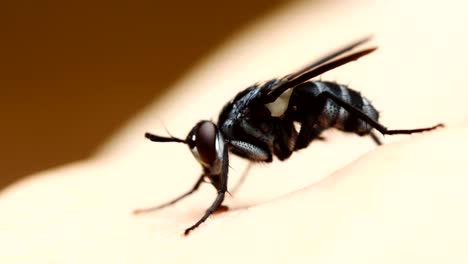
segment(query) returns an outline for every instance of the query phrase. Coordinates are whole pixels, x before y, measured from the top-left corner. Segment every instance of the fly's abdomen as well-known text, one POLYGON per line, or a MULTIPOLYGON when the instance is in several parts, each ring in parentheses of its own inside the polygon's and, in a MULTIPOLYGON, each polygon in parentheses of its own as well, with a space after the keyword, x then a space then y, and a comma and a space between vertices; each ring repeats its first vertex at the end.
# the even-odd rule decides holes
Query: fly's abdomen
POLYGON ((335 102, 329 99, 323 102, 318 100, 320 95, 325 92, 331 93, 346 103, 353 106, 358 109, 373 120, 378 121, 379 115, 377 111, 366 98, 362 96, 357 92, 349 88, 345 85, 332 82, 313 81, 301 84, 295 88, 296 95, 299 100, 298 110, 303 112, 303 114, 315 116, 315 124, 323 129, 334 128, 348 132, 353 132, 362 135, 367 134, 373 129, 370 125, 354 114, 349 113, 346 109, 340 106, 335 102))

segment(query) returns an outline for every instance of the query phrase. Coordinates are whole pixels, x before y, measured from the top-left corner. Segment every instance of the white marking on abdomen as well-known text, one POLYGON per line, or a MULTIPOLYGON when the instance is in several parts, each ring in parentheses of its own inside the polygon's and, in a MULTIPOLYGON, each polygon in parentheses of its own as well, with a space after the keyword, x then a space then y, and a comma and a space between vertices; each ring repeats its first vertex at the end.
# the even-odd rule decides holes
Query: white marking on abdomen
MULTIPOLYGON (((368 100, 364 97, 362 97, 362 110, 364 113, 365 114, 372 119, 377 122, 378 121, 377 112, 372 106, 368 100)), ((367 132, 371 130, 373 128, 368 123, 362 120, 360 120, 357 133, 358 132, 367 132)))
MULTIPOLYGON (((335 121, 335 126, 338 128, 344 128, 344 124, 345 122, 349 117, 349 113, 345 108, 341 107, 340 107, 336 122, 335 121)), ((349 90, 345 87, 341 85, 339 85, 341 93, 341 96, 340 96, 343 101, 349 104, 351 99, 350 96, 349 90)))

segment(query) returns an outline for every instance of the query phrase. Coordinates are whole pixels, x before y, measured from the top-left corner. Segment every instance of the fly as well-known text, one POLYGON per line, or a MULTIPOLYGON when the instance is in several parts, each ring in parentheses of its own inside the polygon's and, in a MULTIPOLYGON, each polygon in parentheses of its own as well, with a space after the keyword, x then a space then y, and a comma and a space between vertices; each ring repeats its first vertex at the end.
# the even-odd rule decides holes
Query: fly
POLYGON ((238 93, 233 99, 224 106, 216 123, 206 120, 199 121, 192 129, 186 138, 166 137, 146 133, 145 137, 154 142, 177 142, 186 144, 202 167, 202 173, 192 188, 174 199, 158 206, 134 211, 140 213, 157 210, 173 204, 194 193, 207 179, 217 191, 216 198, 201 218, 194 224, 185 230, 185 236, 195 229, 217 210, 225 208, 222 204, 227 191, 229 160, 229 154, 233 154, 254 162, 272 162, 274 156, 281 161, 288 159, 294 152, 305 148, 314 140, 321 139, 321 133, 329 128, 333 128, 362 136, 370 136, 377 145, 382 144, 374 130, 384 135, 407 134, 424 132, 443 126, 442 124, 424 128, 390 130, 378 122, 379 113, 370 102, 358 92, 343 84, 326 81, 315 81, 310 79, 374 52, 378 48, 374 47, 353 51, 357 47, 369 41, 371 37, 366 37, 349 44, 316 60, 301 70, 280 78, 275 78, 260 84, 255 84, 238 93))

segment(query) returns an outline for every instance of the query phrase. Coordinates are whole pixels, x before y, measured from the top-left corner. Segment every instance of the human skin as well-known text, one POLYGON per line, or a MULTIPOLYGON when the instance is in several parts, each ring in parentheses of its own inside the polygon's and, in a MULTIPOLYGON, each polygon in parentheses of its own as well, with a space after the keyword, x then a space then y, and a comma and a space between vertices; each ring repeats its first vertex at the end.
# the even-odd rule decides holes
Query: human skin
MULTIPOLYGON (((239 263, 250 262, 275 263, 466 263, 468 242, 467 167, 468 131, 466 117, 468 41, 463 35, 466 5, 461 1, 450 3, 415 1, 367 2, 341 1, 339 5, 334 3, 295 3, 252 27, 236 37, 181 80, 170 93, 138 116, 104 144, 91 159, 35 174, 0 193, 0 263, 239 263), (184 145, 173 143, 152 143, 142 138, 145 131, 163 135, 165 126, 175 136, 184 137, 198 120, 215 118, 219 109, 239 91, 252 83, 289 73, 325 52, 343 45, 370 32, 377 36, 371 44, 381 47, 375 53, 321 77, 348 84, 369 98, 382 113, 381 122, 390 128, 412 128, 430 126, 444 121, 446 127, 432 132, 409 136, 385 136, 383 147, 374 147, 370 139, 327 132, 325 142, 315 142, 307 149, 294 154, 288 161, 256 166, 240 191, 225 201, 231 210, 213 216, 187 237, 182 236, 183 230, 199 219, 215 198, 215 193, 209 184, 203 185, 200 191, 176 205, 157 212, 135 216, 130 213, 134 209, 164 202, 186 191, 195 183, 201 169, 184 145)), ((246 163, 233 157, 229 178, 230 188, 234 185, 246 163)))

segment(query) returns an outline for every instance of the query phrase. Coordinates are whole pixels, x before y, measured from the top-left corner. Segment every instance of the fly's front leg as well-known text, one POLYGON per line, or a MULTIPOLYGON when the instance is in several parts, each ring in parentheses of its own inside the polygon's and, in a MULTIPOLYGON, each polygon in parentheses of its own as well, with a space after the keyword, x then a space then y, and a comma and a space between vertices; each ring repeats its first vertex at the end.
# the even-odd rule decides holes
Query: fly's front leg
POLYGON ((258 161, 271 162, 272 160, 272 153, 268 150, 259 146, 257 146, 248 142, 241 141, 235 140, 231 140, 229 143, 231 147, 231 151, 235 154, 237 155, 245 158, 252 161, 258 161))
MULTIPOLYGON (((252 125, 246 120, 241 121, 240 125, 247 134, 253 137, 259 141, 263 143, 268 147, 268 151, 269 155, 274 155, 270 152, 272 152, 277 156, 279 160, 284 160, 290 157, 293 151, 297 136, 297 132, 295 129, 292 121, 285 121, 278 118, 273 118, 267 123, 259 123, 258 126, 263 128, 260 129, 252 125)), ((268 159, 267 162, 271 162, 271 159, 268 159)), ((251 159, 253 160, 257 160, 259 159, 251 159)), ((262 159, 259 160, 264 161, 262 159)))
POLYGON ((259 161, 270 162, 272 161, 272 154, 271 150, 274 140, 274 136, 270 133, 265 133, 256 127, 252 126, 249 122, 245 120, 241 120, 240 124, 240 128, 249 136, 249 139, 240 137, 235 139, 229 139, 229 143, 230 151, 237 155, 247 159, 255 162, 259 161))
POLYGON ((206 221, 207 218, 216 211, 223 201, 225 196, 225 192, 227 191, 218 191, 218 193, 216 199, 203 216, 202 218, 193 225, 185 230, 184 235, 188 235, 190 232, 196 228, 205 221, 206 221))
MULTIPOLYGON (((441 123, 431 127, 411 129, 402 129, 390 130, 381 124, 371 118, 364 113, 359 109, 348 103, 344 101, 340 98, 333 94, 327 91, 324 91, 316 97, 319 102, 325 102, 329 99, 333 101, 338 105, 346 110, 351 114, 356 116, 362 120, 366 122, 375 129, 384 135, 407 134, 418 133, 435 129, 445 126, 441 123)), ((374 135, 373 138, 378 145, 381 142, 374 135)))
POLYGON ((134 210, 133 213, 136 214, 152 212, 174 204, 190 195, 196 191, 202 183, 205 176, 203 175, 202 174, 195 184, 190 190, 176 198, 170 201, 160 205, 152 207, 134 210))
POLYGON ((268 146, 272 146, 274 143, 275 138, 273 134, 272 133, 272 128, 271 128, 266 132, 259 129, 259 128, 252 125, 247 121, 245 120, 241 120, 240 122, 240 126, 244 131, 244 132, 253 137, 264 143, 268 146))
POLYGON ((200 220, 199 220, 193 225, 185 230, 184 235, 187 235, 201 224, 220 207, 224 199, 227 189, 228 171, 229 167, 228 152, 228 147, 225 145, 223 149, 222 157, 221 162, 222 162, 221 171, 220 175, 212 175, 211 178, 216 178, 217 180, 211 182, 217 190, 217 195, 215 200, 212 204, 207 210, 200 220))

